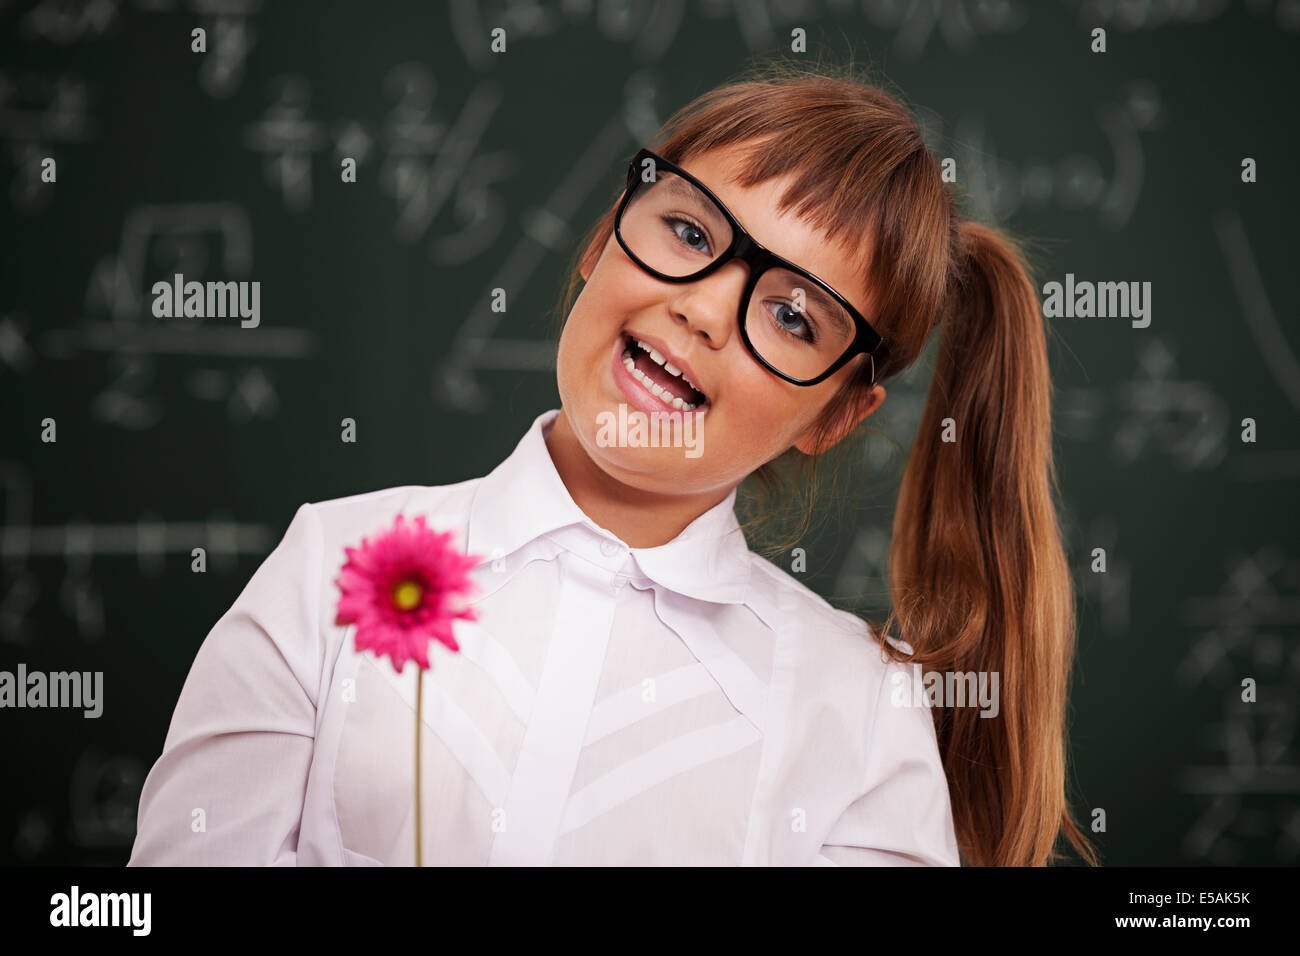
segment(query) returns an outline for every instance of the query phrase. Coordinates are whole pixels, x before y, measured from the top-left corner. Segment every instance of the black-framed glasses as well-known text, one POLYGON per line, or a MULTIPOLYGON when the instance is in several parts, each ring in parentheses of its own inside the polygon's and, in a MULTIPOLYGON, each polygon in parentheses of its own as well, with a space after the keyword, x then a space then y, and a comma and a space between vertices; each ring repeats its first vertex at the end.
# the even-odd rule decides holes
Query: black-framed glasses
POLYGON ((623 249, 638 266, 660 280, 682 283, 701 279, 736 258, 746 262, 750 273, 739 303, 738 324, 744 344, 755 359, 774 374, 795 385, 811 386, 824 380, 860 352, 872 358, 872 384, 875 380, 874 352, 884 339, 849 301, 817 276, 760 245, 706 186, 679 167, 644 147, 635 155, 628 169, 627 189, 616 213, 614 233, 623 249))

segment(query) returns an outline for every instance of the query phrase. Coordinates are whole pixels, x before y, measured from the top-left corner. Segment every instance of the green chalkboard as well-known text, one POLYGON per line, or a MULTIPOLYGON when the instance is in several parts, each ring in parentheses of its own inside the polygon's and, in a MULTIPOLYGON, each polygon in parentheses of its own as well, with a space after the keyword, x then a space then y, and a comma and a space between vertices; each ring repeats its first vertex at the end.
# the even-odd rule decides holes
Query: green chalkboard
MULTIPOLYGON (((49 0, 0 6, 0 250, 0 669, 102 671, 104 707, 98 719, 65 710, 1 710, 0 864, 123 864, 129 855, 139 794, 198 646, 285 530, 298 505, 396 485, 449 483, 486 474, 510 451, 538 412, 557 405, 552 312, 578 238, 619 192, 628 160, 674 110, 763 54, 787 52, 801 29, 811 56, 867 64, 915 107, 935 155, 955 158, 968 211, 1031 239, 1041 281, 1150 282, 1150 325, 1071 315, 1049 318, 1061 510, 1079 597, 1079 659, 1071 708, 1072 779, 1085 825, 1104 809, 1107 829, 1091 834, 1107 864, 1294 863, 1300 771, 1295 747, 1300 577, 1296 483, 1300 475, 1300 332, 1293 269, 1297 135, 1289 99, 1300 78, 1300 25, 1289 2, 1156 4, 988 2, 482 2, 381 4, 49 0), (157 319, 153 284, 175 276, 259 284, 256 329, 238 318, 157 319), (207 572, 191 571, 194 546, 207 548, 207 572), (507 52, 490 51, 492 28, 506 29, 507 52), (507 312, 489 308, 493 288, 508 290, 507 312), (343 418, 356 420, 358 441, 339 441, 343 418), (357 182, 342 182, 342 158, 357 159, 357 182), (1258 682, 1256 703, 1241 702, 1242 679, 1258 682), (1245 157, 1257 161, 1257 181, 1242 182, 1245 157), (1244 418, 1256 421, 1257 442, 1242 442, 1244 418), (1094 548, 1106 549, 1107 572, 1093 571, 1094 548), (191 51, 193 29, 205 30, 206 52, 191 51), (1107 52, 1092 52, 1097 27, 1106 29, 1107 52)), ((887 611, 885 568, 895 491, 929 383, 925 362, 895 382, 854 465, 861 498, 805 541, 807 584, 845 608, 887 611)))

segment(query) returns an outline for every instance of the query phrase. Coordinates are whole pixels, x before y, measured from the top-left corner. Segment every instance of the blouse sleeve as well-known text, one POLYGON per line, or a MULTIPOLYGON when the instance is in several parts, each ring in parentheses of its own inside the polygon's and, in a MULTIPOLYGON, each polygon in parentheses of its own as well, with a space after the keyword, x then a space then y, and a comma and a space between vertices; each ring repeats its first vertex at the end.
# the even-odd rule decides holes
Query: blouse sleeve
POLYGON ((862 793, 843 813, 826 838, 816 864, 867 866, 960 866, 946 776, 941 761, 931 713, 927 706, 902 706, 894 702, 895 688, 911 678, 904 664, 891 661, 883 676, 868 742, 867 771, 862 793))
POLYGON ((318 611, 321 539, 320 518, 310 504, 300 506, 280 543, 258 568, 230 609, 218 620, 199 649, 182 688, 161 753, 147 777, 141 795, 134 846, 128 865, 295 865, 301 815, 313 749, 322 656, 318 611))

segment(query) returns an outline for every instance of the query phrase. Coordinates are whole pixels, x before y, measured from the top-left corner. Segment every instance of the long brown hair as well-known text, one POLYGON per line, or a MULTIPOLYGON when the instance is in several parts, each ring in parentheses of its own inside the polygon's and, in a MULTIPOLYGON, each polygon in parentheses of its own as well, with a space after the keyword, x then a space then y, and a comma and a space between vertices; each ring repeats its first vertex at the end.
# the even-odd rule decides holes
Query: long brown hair
MULTIPOLYGON (((916 363, 937 325, 939 346, 924 412, 901 482, 889 559, 891 614, 874 632, 883 636, 896 624, 912 653, 881 640, 884 655, 931 671, 997 673, 1000 680, 1000 714, 987 719, 974 707, 931 707, 950 793, 959 851, 970 865, 1043 865, 1057 860, 1062 835, 1089 864, 1097 855, 1070 813, 1066 797, 1066 705, 1075 638, 1074 594, 1053 500, 1056 482, 1051 443, 1051 385, 1045 331, 1024 249, 1002 231, 962 217, 917 124, 899 98, 857 76, 854 68, 766 61, 692 101, 669 119, 650 148, 676 164, 716 147, 735 146, 741 156, 734 174, 746 188, 790 172, 796 177, 779 202, 835 241, 863 249, 857 265, 873 297, 869 317, 886 342, 875 355, 877 381, 886 381, 916 363)), ((808 528, 818 458, 792 449, 751 475, 771 494, 795 488, 807 491, 802 528, 808 528)), ((826 437, 841 414, 867 395, 871 365, 859 359, 814 426, 826 437)), ((614 229, 612 207, 588 233, 578 249, 556 315, 562 326, 582 281, 577 267, 587 253, 598 256, 614 229)))

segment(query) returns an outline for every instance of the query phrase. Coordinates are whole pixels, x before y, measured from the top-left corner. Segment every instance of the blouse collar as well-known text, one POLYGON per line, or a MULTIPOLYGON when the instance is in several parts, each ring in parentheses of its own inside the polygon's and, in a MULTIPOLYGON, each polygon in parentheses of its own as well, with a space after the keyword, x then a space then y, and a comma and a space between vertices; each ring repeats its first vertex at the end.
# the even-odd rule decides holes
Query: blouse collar
MULTIPOLYGON (((512 453, 478 483, 470 510, 467 532, 467 552, 504 558, 539 537, 577 525, 607 554, 619 549, 628 549, 642 572, 651 580, 674 591, 705 601, 736 604, 745 603, 751 570, 749 549, 734 513, 735 489, 722 501, 696 518, 674 540, 654 548, 631 548, 611 532, 599 527, 576 505, 556 469, 545 443, 544 432, 556 419, 560 409, 551 409, 537 416, 512 453)), ((567 531, 565 540, 574 540, 567 531)))

